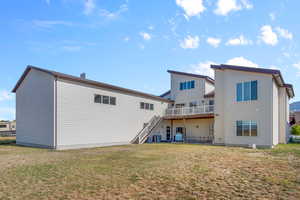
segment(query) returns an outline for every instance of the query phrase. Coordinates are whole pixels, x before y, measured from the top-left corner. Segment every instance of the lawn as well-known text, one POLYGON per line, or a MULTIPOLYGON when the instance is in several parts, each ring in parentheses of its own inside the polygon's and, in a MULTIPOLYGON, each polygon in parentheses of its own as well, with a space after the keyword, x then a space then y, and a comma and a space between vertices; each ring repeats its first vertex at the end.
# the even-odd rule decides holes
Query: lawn
POLYGON ((63 151, 54 151, 43 149, 21 147, 13 145, 0 145, 0 199, 90 199, 291 199, 300 199, 300 144, 280 145, 272 150, 256 150, 241 148, 235 148, 215 146, 179 144, 145 144, 143 145, 134 145, 63 151))

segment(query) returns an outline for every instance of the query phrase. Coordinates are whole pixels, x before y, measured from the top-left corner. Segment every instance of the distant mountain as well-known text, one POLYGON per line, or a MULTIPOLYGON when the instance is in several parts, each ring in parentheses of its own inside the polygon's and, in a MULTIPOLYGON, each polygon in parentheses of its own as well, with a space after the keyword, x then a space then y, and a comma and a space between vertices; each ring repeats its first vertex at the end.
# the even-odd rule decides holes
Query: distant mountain
POLYGON ((294 102, 290 104, 290 111, 300 110, 300 101, 296 102, 294 102))

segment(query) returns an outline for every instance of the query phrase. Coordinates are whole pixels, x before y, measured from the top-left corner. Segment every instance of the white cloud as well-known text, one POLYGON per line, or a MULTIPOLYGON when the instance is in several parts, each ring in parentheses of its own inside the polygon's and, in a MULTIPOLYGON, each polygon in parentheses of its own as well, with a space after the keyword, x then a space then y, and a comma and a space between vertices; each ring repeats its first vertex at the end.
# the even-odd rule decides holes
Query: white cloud
POLYGON ((88 15, 92 13, 96 7, 95 2, 94 0, 84 0, 84 9, 83 13, 86 15, 88 15))
POLYGON ((286 39, 292 40, 293 38, 293 34, 291 33, 286 29, 284 29, 280 27, 276 27, 276 30, 279 35, 280 36, 286 39))
POLYGON ((261 27, 261 32, 260 39, 266 44, 274 46, 278 43, 278 38, 276 33, 274 32, 273 31, 271 26, 269 25, 265 25, 261 27))
MULTIPOLYGON (((197 64, 193 65, 191 65, 191 70, 188 70, 192 73, 195 73, 208 76, 214 78, 214 71, 215 70, 211 69, 211 65, 217 64, 216 62, 212 61, 204 61, 206 62, 201 62, 197 64)), ((235 57, 231 59, 230 59, 225 63, 229 65, 234 65, 250 67, 257 67, 259 66, 255 63, 243 57, 235 57)), ((300 61, 299 63, 299 71, 300 69, 300 61)))
POLYGON ((231 12, 240 10, 245 9, 252 9, 253 7, 252 3, 251 5, 247 0, 218 0, 217 4, 217 8, 214 11, 215 14, 220 15, 226 16, 227 15, 231 12))
POLYGON ((247 39, 242 35, 238 36, 240 37, 229 39, 226 44, 227 45, 233 46, 242 45, 250 45, 254 43, 252 41, 247 39))
POLYGON ((176 0, 176 4, 182 8, 185 12, 185 14, 186 18, 194 16, 198 16, 206 9, 203 4, 203 0, 176 0))
POLYGON ((7 91, 8 90, 3 90, 1 91, 0 92, 0 101, 6 101, 14 99, 13 98, 13 94, 7 91))
POLYGON ((271 65, 269 68, 270 69, 279 70, 281 69, 277 66, 271 65))
POLYGON ((148 33, 144 32, 140 32, 140 36, 145 40, 149 40, 153 37, 148 33))
POLYGON ((194 73, 195 73, 208 76, 214 78, 214 70, 210 68, 212 64, 217 64, 214 62, 210 61, 206 61, 204 62, 200 62, 199 64, 193 65, 192 64, 192 68, 191 72, 194 73))
POLYGON ((130 37, 126 36, 126 38, 125 36, 123 40, 126 42, 128 42, 130 39, 130 37))
POLYGON ((41 28, 52 28, 57 25, 67 26, 71 26, 75 25, 71 22, 59 20, 33 20, 32 23, 34 26, 41 28))
POLYGON ((276 17, 275 13, 270 13, 269 16, 272 21, 275 21, 276 17))
POLYGON ((212 37, 208 37, 210 38, 207 38, 207 43, 216 48, 218 47, 221 42, 221 39, 212 37))
POLYGON ((258 67, 258 64, 255 63, 243 57, 235 57, 233 58, 228 60, 226 64, 233 65, 243 66, 250 67, 258 67))
POLYGON ((127 11, 128 11, 128 6, 126 4, 122 4, 124 5, 121 5, 119 9, 117 11, 113 12, 111 12, 105 9, 100 9, 100 16, 106 17, 106 18, 110 19, 114 19, 118 18, 121 14, 127 11))
POLYGON ((197 36, 193 37, 189 35, 184 39, 184 40, 180 42, 180 46, 185 49, 194 49, 198 48, 199 44, 199 37, 197 36))

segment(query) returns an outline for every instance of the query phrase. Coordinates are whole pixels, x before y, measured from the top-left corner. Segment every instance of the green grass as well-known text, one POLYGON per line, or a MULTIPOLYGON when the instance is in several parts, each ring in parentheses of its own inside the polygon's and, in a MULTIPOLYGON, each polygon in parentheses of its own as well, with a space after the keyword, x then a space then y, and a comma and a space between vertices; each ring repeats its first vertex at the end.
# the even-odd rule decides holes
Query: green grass
POLYGON ((14 145, 0 145, 0 199, 84 199, 300 199, 300 144, 279 145, 275 148, 270 150, 266 149, 256 150, 240 148, 199 145, 175 144, 145 144, 76 150, 56 151, 44 149, 21 147, 14 145))

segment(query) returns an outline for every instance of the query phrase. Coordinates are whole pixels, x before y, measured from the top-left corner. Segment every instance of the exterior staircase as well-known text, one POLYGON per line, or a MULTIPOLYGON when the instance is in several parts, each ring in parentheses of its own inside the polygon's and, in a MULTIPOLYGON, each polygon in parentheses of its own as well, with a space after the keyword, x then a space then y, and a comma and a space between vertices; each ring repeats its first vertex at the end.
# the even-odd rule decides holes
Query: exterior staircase
POLYGON ((157 125, 159 125, 162 120, 163 120, 162 117, 158 116, 155 116, 151 118, 151 120, 147 124, 135 137, 131 142, 133 144, 142 144, 146 141, 148 137, 157 125))

